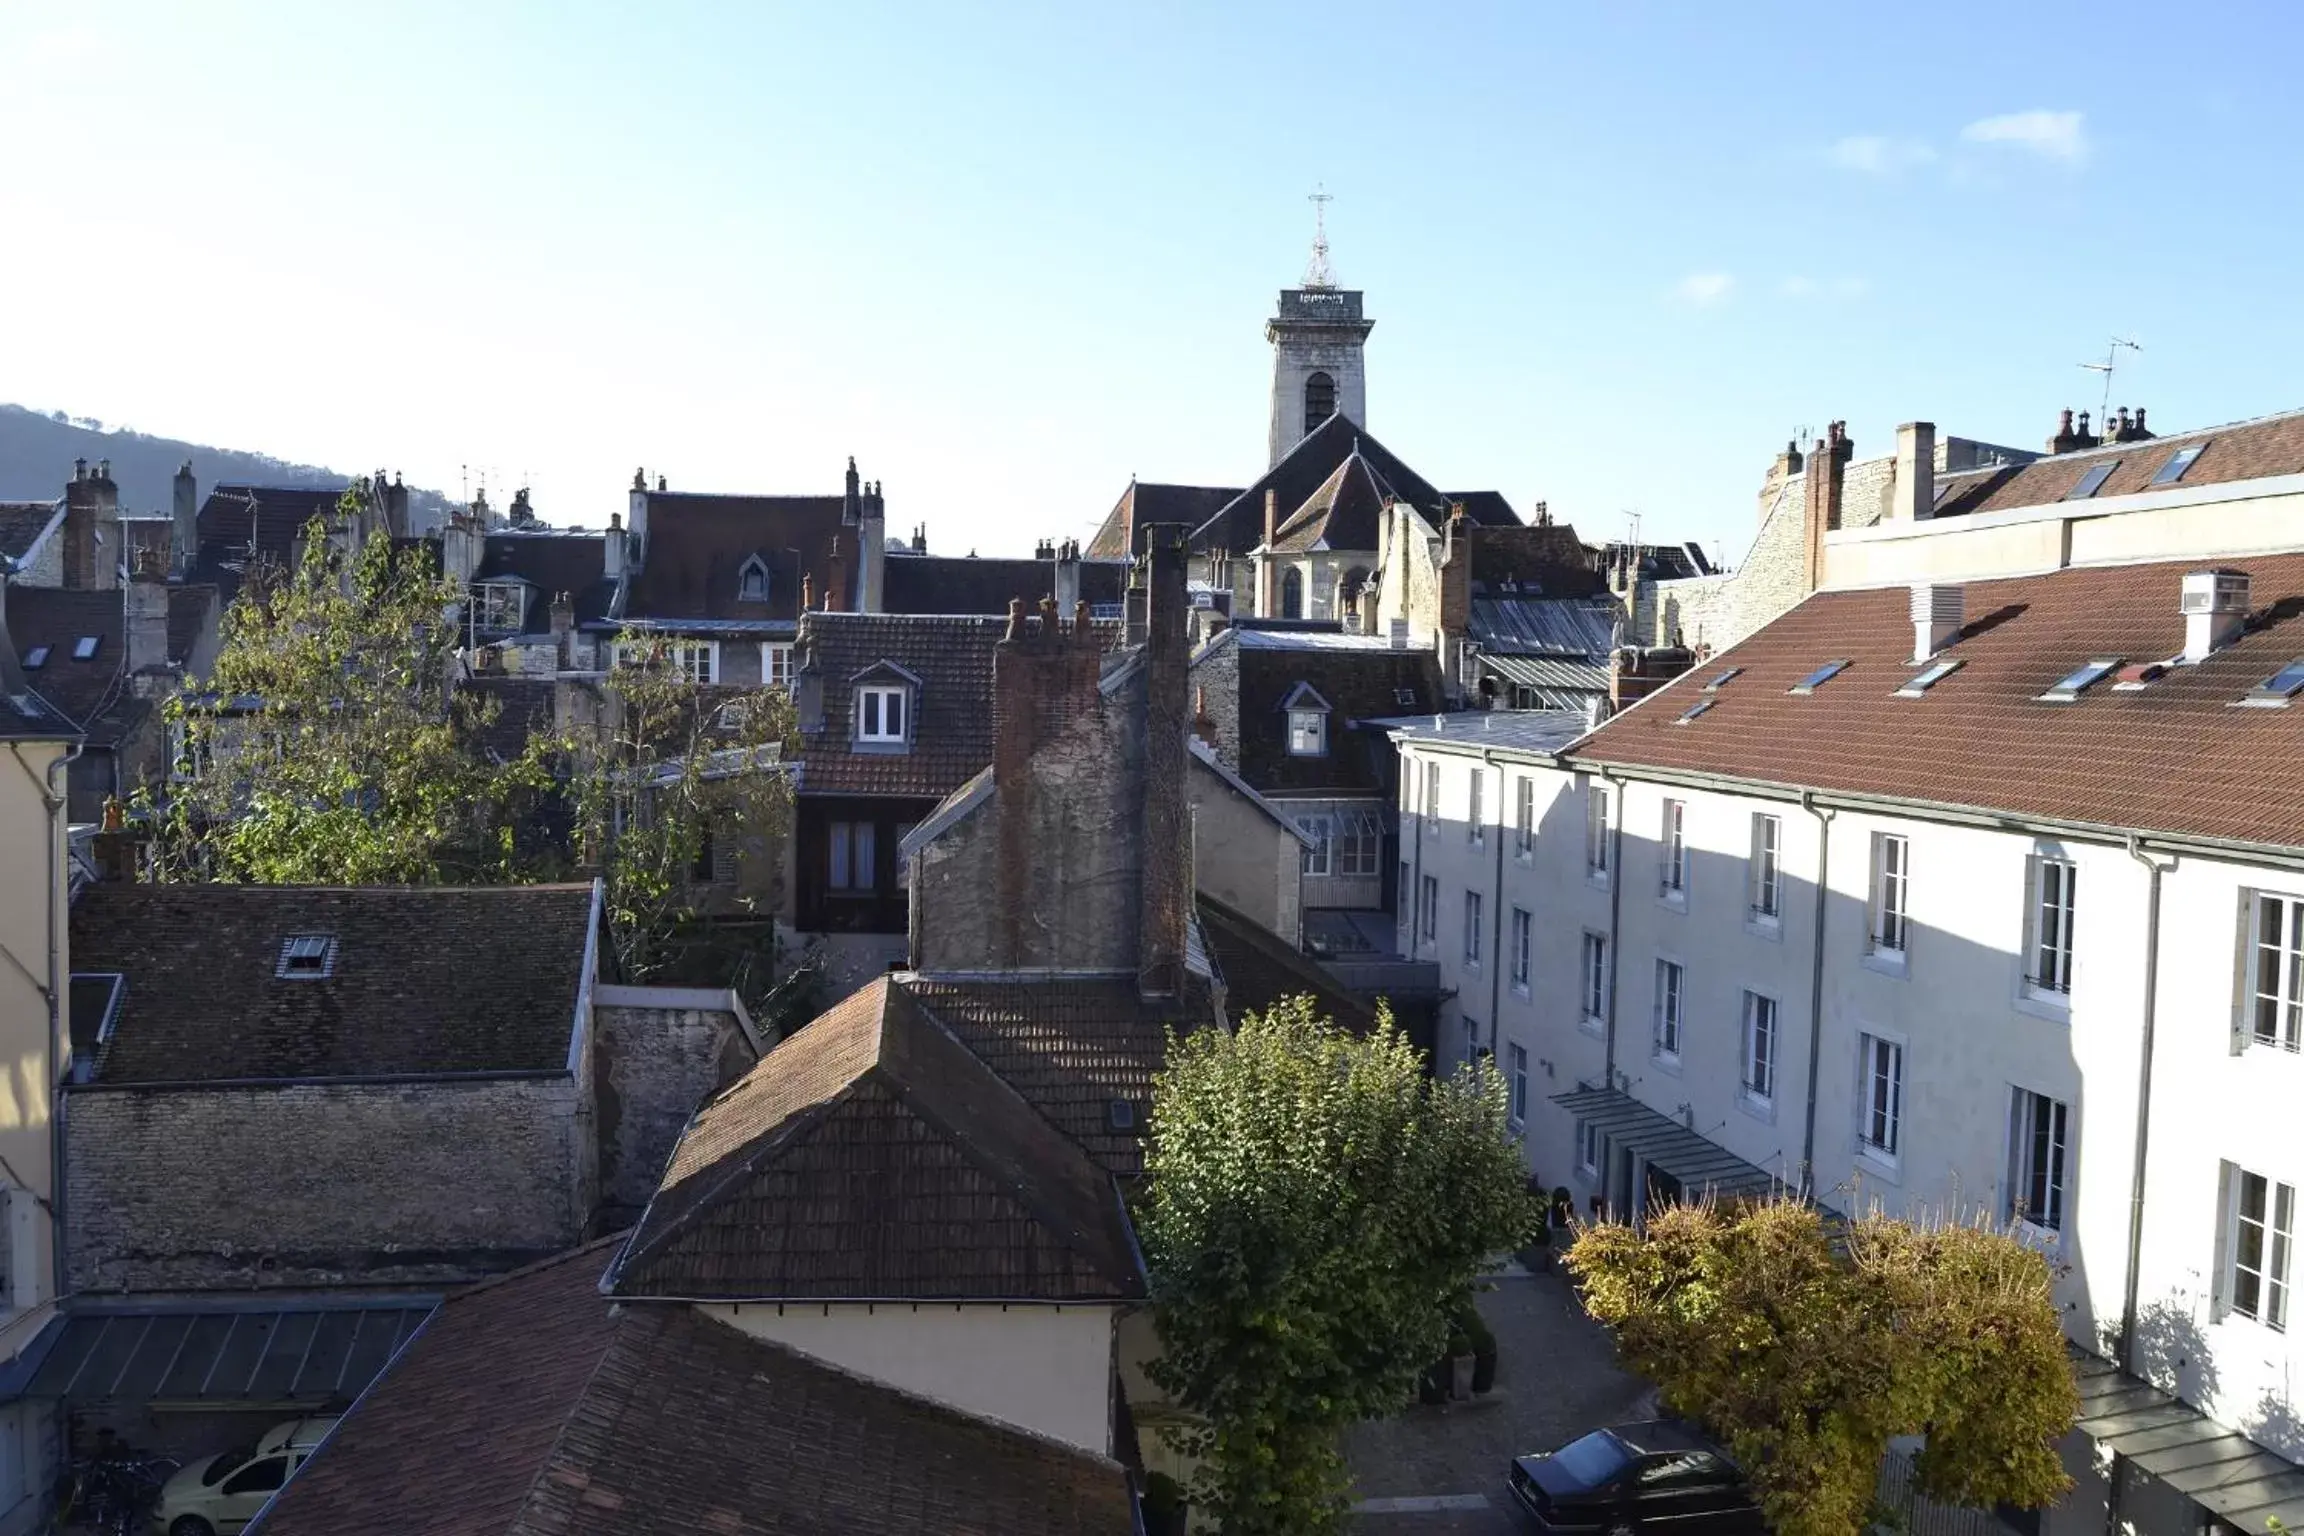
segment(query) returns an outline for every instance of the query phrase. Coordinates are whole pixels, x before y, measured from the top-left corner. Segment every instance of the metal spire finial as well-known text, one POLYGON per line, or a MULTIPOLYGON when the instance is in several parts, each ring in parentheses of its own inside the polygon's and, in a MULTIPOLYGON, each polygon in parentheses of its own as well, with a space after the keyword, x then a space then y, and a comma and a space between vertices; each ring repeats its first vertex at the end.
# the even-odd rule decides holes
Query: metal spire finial
POLYGON ((1302 283, 1305 289, 1333 289, 1336 285, 1329 259, 1329 247, 1325 232, 1325 205, 1334 198, 1324 192, 1324 182, 1308 198, 1315 210, 1315 232, 1310 259, 1302 283))

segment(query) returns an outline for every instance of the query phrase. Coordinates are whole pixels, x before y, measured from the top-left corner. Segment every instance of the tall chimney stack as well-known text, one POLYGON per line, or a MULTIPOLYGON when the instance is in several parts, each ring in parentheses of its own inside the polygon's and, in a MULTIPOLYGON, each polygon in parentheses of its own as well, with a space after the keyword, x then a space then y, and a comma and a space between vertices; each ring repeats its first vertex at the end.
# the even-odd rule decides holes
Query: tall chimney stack
POLYGON ((1139 988, 1147 996, 1171 996, 1181 988, 1193 882, 1187 818, 1185 776, 1191 718, 1188 695, 1188 603, 1186 587, 1189 530, 1182 525, 1164 524, 1145 527, 1147 566, 1146 717, 1141 884, 1139 988))
POLYGON ((1894 496, 1889 515, 1895 519, 1912 523, 1932 516, 1934 500, 1935 425, 1928 422, 1911 422, 1898 426, 1894 461, 1895 483, 1894 496))
POLYGON ((858 555, 856 610, 867 613, 879 613, 884 609, 884 579, 886 548, 885 509, 880 483, 876 481, 859 494, 858 555))
POLYGON ((66 511, 63 532, 63 585, 71 590, 120 590, 120 570, 124 555, 116 486, 110 476, 108 459, 89 472, 85 460, 76 460, 74 478, 66 488, 66 511))
POLYGON ((1825 568, 1825 535, 1842 527, 1844 476, 1854 448, 1843 421, 1834 421, 1812 446, 1804 473, 1804 527, 1806 548, 1803 592, 1813 592, 1821 585, 1825 568))
POLYGON ((197 519, 198 501, 196 480, 191 463, 187 459, 173 477, 172 492, 171 567, 180 579, 189 577, 197 558, 197 519))

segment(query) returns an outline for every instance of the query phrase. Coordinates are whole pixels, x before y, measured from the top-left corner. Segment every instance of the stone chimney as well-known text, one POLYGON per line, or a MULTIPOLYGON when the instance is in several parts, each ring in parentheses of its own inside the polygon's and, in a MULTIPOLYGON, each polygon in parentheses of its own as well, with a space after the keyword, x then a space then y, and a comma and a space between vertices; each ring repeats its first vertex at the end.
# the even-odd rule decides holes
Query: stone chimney
POLYGON ((75 461, 74 479, 67 486, 65 520, 63 530, 63 586, 72 590, 118 590, 124 550, 118 512, 118 490, 110 475, 108 460, 100 462, 92 472, 82 458, 75 461))
POLYGON ((1263 515, 1263 535, 1260 547, 1264 552, 1257 557, 1255 570, 1256 592, 1256 617, 1267 618, 1277 616, 1277 565, 1270 551, 1277 537, 1277 491, 1269 488, 1265 491, 1263 515))
POLYGON ((1438 647, 1444 675, 1454 687, 1459 675, 1458 653, 1469 629, 1473 551, 1472 528, 1460 504, 1451 507, 1443 538, 1438 579, 1438 647))
POLYGON ((644 471, 636 470, 634 482, 628 496, 627 525, 629 530, 626 561, 636 571, 645 562, 645 544, 648 524, 649 494, 644 471))
POLYGON ((1144 528, 1148 573, 1145 729, 1139 973, 1139 989, 1147 996, 1172 996, 1181 989, 1193 882, 1186 786, 1189 663, 1187 573, 1189 530, 1182 525, 1164 524, 1144 528))
POLYGON ((861 494, 857 535, 858 553, 856 607, 859 612, 876 613, 884 610, 884 581, 886 546, 885 511, 880 482, 875 481, 861 494))
MULTIPOLYGON (((408 492, 397 471, 388 487, 384 482, 382 472, 378 471, 375 482, 382 505, 386 530, 395 540, 412 536, 408 492)), ((512 519, 516 526, 526 522, 535 521, 529 506, 527 490, 523 488, 515 494, 512 511, 512 519)))
POLYGON ((198 505, 197 486, 191 463, 186 460, 174 475, 172 487, 171 567, 180 579, 189 575, 197 558, 197 517, 198 505))
POLYGON ((568 593, 560 592, 554 595, 549 610, 549 625, 554 639, 555 663, 558 668, 568 669, 574 666, 574 619, 572 602, 568 593))
POLYGON ((155 558, 140 558, 132 570, 125 598, 125 665, 132 681, 145 675, 164 671, 169 664, 168 643, 169 592, 164 565, 155 558))
POLYGON ((1763 522, 1772 510, 1777 495, 1788 481, 1803 472, 1805 460, 1796 440, 1788 440, 1783 450, 1775 457, 1765 475, 1758 499, 1758 512, 1763 522))
POLYGON ((603 539, 604 566, 603 575, 606 580, 616 581, 626 573, 627 539, 620 514, 611 513, 609 525, 603 539))
POLYGON ((1051 546, 1053 593, 1060 612, 1069 612, 1082 601, 1081 582, 1080 547, 1076 541, 1068 539, 1051 546))
POLYGON ((1825 567, 1825 535, 1842 526, 1845 470, 1854 450, 1843 421, 1830 422, 1824 436, 1814 444, 1806 465, 1804 508, 1805 555, 1803 592, 1813 592, 1821 585, 1825 567))
POLYGON ((987 957, 991 968, 1049 967, 1067 958, 1049 953, 1035 899, 1062 900, 1065 869, 1049 869, 1033 832, 1039 787, 1032 767, 1035 754, 1080 721, 1099 713, 1101 652, 1083 612, 1077 612, 1070 634, 1060 626, 1053 598, 1042 599, 1037 626, 1028 620, 1023 599, 1011 599, 1008 629, 994 654, 993 761, 996 832, 993 953, 987 957))
POLYGON ((1894 462, 1895 484, 1888 516, 1893 519, 1911 523, 1932 517, 1934 499, 1935 426, 1928 422, 1912 422, 1898 426, 1894 462))
POLYGON ((912 552, 916 554, 926 554, 928 547, 925 532, 925 523, 916 525, 911 542, 912 552))

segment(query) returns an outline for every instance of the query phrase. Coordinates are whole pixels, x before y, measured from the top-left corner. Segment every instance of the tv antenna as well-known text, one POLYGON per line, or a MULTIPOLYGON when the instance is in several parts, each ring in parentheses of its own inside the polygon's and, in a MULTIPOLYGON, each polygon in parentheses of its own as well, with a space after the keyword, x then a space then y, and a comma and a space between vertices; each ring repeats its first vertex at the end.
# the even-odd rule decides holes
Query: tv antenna
POLYGON ((1310 257, 1301 286, 1310 289, 1330 289, 1336 286, 1329 258, 1329 250, 1324 221, 1326 204, 1333 201, 1333 196, 1325 193, 1323 182, 1306 198, 1315 208, 1315 234, 1310 257))
POLYGON ((2103 375, 2104 383, 2103 396, 2097 422, 2102 423, 2109 414, 2109 400, 2113 377, 2116 370, 2118 352, 2124 348, 2140 354, 2142 348, 2134 340, 2115 337, 2110 338, 2106 357, 2103 362, 2083 362, 2077 366, 2089 371, 2096 371, 2103 375))

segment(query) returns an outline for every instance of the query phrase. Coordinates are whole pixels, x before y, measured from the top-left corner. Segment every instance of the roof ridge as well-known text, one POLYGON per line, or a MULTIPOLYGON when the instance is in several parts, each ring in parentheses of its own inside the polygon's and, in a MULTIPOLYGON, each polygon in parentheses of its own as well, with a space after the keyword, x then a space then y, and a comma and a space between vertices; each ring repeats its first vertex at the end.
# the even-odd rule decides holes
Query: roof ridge
POLYGON ((445 1295, 438 1305, 446 1305, 554 1268, 629 1238, 634 1229, 627 1228, 591 1239, 562 1252, 474 1282, 445 1295))

